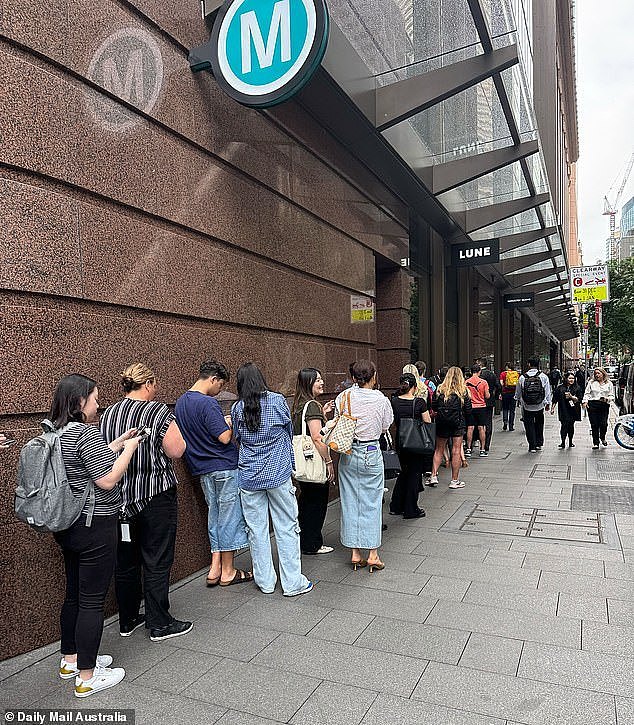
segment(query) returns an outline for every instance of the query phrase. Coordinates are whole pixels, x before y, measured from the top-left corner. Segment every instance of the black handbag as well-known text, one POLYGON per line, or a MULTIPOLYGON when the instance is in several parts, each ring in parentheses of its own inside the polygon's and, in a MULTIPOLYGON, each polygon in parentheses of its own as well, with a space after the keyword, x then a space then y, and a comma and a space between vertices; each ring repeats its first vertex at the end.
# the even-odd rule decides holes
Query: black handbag
MULTIPOLYGON (((429 454, 433 453, 435 449, 436 431, 436 423, 429 423, 413 418, 401 418, 399 421, 398 433, 399 445, 399 451, 414 454, 429 454)), ((413 404, 413 415, 415 408, 415 398, 413 404)))
POLYGON ((401 464, 397 453, 394 449, 392 439, 388 431, 381 438, 381 442, 385 441, 385 450, 381 444, 385 479, 389 479, 396 478, 401 470, 401 464))

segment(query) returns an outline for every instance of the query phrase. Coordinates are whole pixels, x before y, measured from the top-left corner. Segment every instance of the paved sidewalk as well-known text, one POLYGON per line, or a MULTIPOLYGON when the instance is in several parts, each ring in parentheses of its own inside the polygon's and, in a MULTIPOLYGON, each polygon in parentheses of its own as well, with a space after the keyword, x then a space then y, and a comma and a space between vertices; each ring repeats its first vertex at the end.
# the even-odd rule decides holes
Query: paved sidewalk
POLYGON ((511 433, 495 432, 490 458, 474 458, 464 474, 465 490, 448 491, 448 472, 441 470, 441 484, 420 497, 428 517, 412 521, 385 515, 389 527, 380 553, 387 567, 383 572, 351 571, 338 539, 339 504, 329 507, 326 542, 338 548, 332 555, 304 558, 304 572, 317 582, 313 593, 292 600, 260 594, 254 585, 205 589, 203 571, 175 588, 172 597, 174 615, 196 621, 191 635, 153 644, 142 629, 128 639, 119 638, 117 621, 106 626, 101 651, 111 653, 128 674, 122 685, 80 702, 72 696, 72 683, 56 679, 58 657, 53 646, 0 664, 0 704, 13 707, 136 708, 137 723, 217 723, 221 725, 260 725, 277 722, 312 725, 415 725, 428 722, 438 725, 634 725, 634 455, 612 444, 597 452, 591 450, 587 420, 577 425, 577 448, 558 451, 558 424, 548 415, 546 449, 529 455, 521 426, 511 433), (604 496, 600 507, 625 511, 629 494, 630 513, 608 514, 597 520, 596 511, 570 512, 573 484, 587 484, 586 494, 604 496))

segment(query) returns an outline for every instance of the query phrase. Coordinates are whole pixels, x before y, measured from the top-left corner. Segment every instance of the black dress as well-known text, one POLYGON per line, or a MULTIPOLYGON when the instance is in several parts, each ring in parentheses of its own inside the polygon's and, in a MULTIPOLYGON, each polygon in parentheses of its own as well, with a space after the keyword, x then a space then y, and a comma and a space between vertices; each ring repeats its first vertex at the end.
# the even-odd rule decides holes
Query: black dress
POLYGON ((401 470, 398 476, 394 487, 390 504, 390 512, 394 514, 401 514, 406 518, 414 518, 420 516, 420 510, 418 506, 418 496, 422 488, 422 472, 431 471, 432 461, 432 454, 423 456, 398 450, 399 430, 400 420, 404 418, 410 418, 422 419, 422 415, 427 409, 426 401, 422 398, 406 399, 395 396, 390 400, 394 411, 396 430, 395 442, 401 465, 401 470))
POLYGON ((553 395, 553 404, 557 404, 558 417, 561 425, 560 430, 560 434, 563 447, 567 437, 571 445, 574 434, 574 423, 581 420, 581 401, 583 393, 580 387, 575 382, 572 385, 562 384, 557 387, 553 395), (566 397, 566 393, 577 399, 575 402, 566 397))

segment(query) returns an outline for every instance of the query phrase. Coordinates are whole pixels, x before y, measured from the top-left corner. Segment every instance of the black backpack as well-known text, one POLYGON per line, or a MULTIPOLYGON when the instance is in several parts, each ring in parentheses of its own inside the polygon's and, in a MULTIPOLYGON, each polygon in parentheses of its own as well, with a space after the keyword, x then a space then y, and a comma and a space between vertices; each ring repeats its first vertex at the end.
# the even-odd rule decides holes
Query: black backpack
POLYGON ((541 379, 541 375, 539 372, 535 375, 530 375, 526 374, 524 380, 522 388, 522 399, 525 404, 530 405, 539 405, 545 400, 545 389, 541 379))

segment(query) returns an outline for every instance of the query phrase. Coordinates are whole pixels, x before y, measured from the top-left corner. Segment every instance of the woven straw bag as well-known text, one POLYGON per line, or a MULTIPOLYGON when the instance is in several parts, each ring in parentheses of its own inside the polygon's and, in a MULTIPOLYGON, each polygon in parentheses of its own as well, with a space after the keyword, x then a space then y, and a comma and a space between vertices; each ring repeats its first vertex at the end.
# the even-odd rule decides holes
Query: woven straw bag
POLYGON ((322 438, 322 442, 332 450, 338 453, 351 454, 358 419, 352 416, 350 397, 350 390, 342 397, 342 409, 340 413, 334 420, 327 424, 327 431, 322 438))

